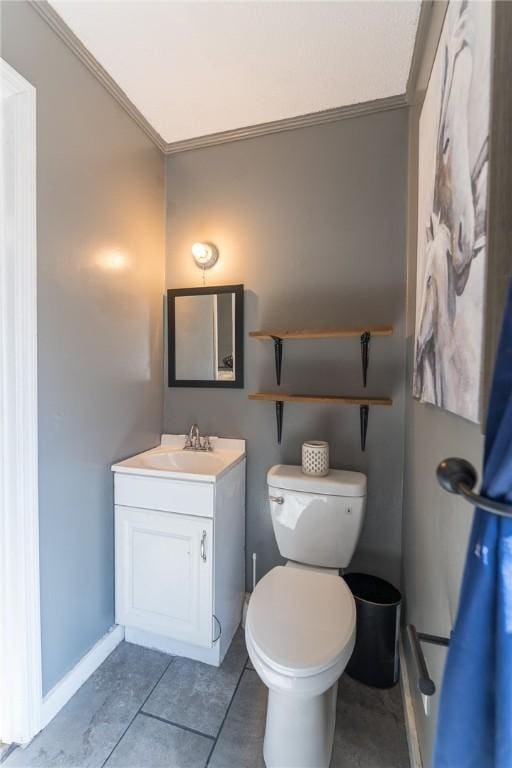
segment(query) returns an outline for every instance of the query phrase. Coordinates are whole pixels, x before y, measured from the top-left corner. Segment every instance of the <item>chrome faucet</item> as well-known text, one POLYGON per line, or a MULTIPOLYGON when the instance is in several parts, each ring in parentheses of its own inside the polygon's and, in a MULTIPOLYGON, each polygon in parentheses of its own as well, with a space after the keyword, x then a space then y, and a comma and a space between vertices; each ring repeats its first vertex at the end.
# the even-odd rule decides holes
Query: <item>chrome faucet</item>
POLYGON ((200 433, 199 428, 197 424, 192 424, 189 434, 189 439, 193 448, 197 449, 200 443, 200 433))
POLYGON ((212 451, 210 440, 208 436, 201 438, 199 428, 197 424, 193 424, 190 429, 188 437, 185 440, 184 450, 205 451, 212 451))

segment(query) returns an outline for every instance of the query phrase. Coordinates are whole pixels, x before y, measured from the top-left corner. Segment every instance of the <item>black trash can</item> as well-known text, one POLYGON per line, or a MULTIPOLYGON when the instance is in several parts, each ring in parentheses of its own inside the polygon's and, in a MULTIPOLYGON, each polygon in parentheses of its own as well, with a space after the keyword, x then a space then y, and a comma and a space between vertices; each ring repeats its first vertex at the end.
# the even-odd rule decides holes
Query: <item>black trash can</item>
POLYGON ((360 573, 350 573, 343 576, 353 594, 356 604, 357 620, 355 648, 346 669, 349 676, 367 685, 378 688, 387 688, 397 684, 399 676, 399 657, 398 648, 402 594, 392 584, 378 577, 360 573))

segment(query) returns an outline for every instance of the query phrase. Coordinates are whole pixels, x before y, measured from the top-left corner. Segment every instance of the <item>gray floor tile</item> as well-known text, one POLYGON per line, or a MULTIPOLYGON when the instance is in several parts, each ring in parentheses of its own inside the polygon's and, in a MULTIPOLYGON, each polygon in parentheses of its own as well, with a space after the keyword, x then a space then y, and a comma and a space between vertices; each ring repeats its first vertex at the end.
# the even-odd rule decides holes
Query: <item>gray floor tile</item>
POLYGON ((209 768, 264 768, 263 753, 263 742, 265 727, 267 696, 267 690, 255 672, 251 670, 245 670, 220 734, 209 764, 209 768))
MULTIPOLYGON (((9 755, 3 765, 31 768, 100 768, 107 759, 106 768, 204 768, 220 726, 222 725, 209 765, 213 768, 263 768, 263 743, 266 713, 267 691, 255 671, 244 667, 247 661, 243 632, 239 631, 224 663, 219 669, 185 659, 173 659, 158 652, 123 643, 119 646, 41 734, 24 750, 17 749, 9 755), (153 716, 138 711, 154 687, 153 692, 143 708, 153 711, 153 716), (155 718, 162 717, 173 722, 164 722, 155 718)), ((373 689, 360 684, 345 675, 340 679, 332 768, 409 768, 403 712, 399 686, 386 690, 373 689)))
POLYGON ((110 753, 149 693, 168 665, 171 657, 161 653, 122 642, 45 729, 24 749, 16 749, 3 764, 10 768, 14 766, 26 768, 99 768, 110 753))
POLYGON ((339 688, 339 696, 343 696, 344 700, 350 700, 353 704, 363 708, 385 716, 390 715, 394 717, 397 721, 404 722, 404 717, 400 685, 399 683, 391 688, 383 689, 373 688, 365 685, 354 680, 346 674, 340 679, 339 688))
POLYGON ((214 740, 174 726, 143 714, 139 714, 123 737, 106 763, 104 768, 204 768, 214 740))
POLYGON ((409 768, 409 759, 399 686, 386 690, 373 689, 358 683, 345 675, 340 681, 337 708, 336 731, 331 768, 409 768))
POLYGON ((247 659, 243 631, 239 629, 220 668, 214 667, 184 658, 175 658, 173 662, 144 706, 143 711, 163 718, 175 724, 185 726, 210 736, 216 737, 247 659))

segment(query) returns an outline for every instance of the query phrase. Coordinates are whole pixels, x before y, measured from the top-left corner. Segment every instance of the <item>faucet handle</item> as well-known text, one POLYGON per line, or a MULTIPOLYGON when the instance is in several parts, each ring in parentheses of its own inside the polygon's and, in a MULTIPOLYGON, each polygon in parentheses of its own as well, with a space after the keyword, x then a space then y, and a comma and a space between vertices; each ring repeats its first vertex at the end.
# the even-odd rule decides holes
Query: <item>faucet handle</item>
POLYGON ((192 446, 192 441, 190 435, 186 435, 185 438, 184 449, 190 449, 192 446))
POLYGON ((203 440, 203 449, 206 451, 212 451, 212 448, 209 436, 205 436, 203 440))

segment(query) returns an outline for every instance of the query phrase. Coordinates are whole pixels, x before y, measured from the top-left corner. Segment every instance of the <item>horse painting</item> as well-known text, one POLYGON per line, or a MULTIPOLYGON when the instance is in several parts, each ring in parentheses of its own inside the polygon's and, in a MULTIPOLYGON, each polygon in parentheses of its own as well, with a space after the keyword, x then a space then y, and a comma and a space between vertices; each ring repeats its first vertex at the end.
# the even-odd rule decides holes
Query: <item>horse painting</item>
MULTIPOLYGON (((461 399, 471 393, 475 385, 473 378, 476 368, 475 361, 468 359, 469 349, 467 345, 458 345, 457 340, 457 324, 464 320, 456 315, 456 292, 453 287, 454 273, 451 255, 451 234, 447 225, 441 222, 440 217, 433 213, 427 231, 426 262, 420 304, 422 311, 418 319, 416 343, 416 357, 425 363, 418 370, 418 376, 422 376, 421 385, 422 391, 429 396, 429 402, 442 403, 444 408, 455 412, 461 403, 461 399)), ((465 408, 469 407, 471 402, 465 402, 465 408)))
POLYGON ((465 2, 449 3, 439 45, 420 120, 419 192, 418 197, 418 255, 413 394, 423 401, 435 404, 474 421, 479 420, 486 234, 486 213, 490 84, 491 4, 465 2))

